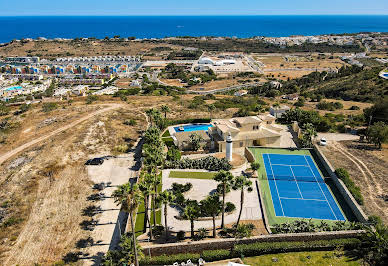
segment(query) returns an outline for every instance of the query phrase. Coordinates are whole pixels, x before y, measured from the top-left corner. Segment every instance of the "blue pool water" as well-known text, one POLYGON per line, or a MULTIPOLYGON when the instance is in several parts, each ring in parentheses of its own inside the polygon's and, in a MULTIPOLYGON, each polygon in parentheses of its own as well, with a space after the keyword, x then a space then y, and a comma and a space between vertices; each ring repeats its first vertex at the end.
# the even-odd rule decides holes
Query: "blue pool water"
POLYGON ((383 76, 388 78, 388 73, 384 73, 383 76))
POLYGON ((20 86, 14 86, 12 87, 7 88, 4 90, 8 91, 19 90, 23 88, 20 86))
POLYGON ((174 127, 175 131, 178 132, 182 132, 199 131, 204 130, 202 131, 207 131, 209 127, 213 127, 212 126, 211 124, 201 124, 199 125, 187 125, 183 126, 184 130, 182 131, 178 129, 181 127, 174 127))

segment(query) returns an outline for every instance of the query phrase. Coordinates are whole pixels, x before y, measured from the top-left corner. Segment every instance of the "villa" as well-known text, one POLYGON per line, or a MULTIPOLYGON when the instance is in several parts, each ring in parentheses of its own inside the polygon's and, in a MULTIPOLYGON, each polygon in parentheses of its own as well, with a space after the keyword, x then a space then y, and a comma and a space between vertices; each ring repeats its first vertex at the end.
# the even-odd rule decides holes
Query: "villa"
POLYGON ((203 137, 202 146, 206 149, 222 152, 226 150, 226 138, 230 135, 233 142, 233 148, 234 150, 252 146, 268 146, 275 147, 280 145, 280 141, 282 134, 283 128, 275 124, 276 118, 270 114, 261 115, 226 119, 213 119, 209 124, 187 125, 172 127, 169 128, 169 132, 173 139, 175 144, 179 149, 184 150, 190 149, 190 143, 189 139, 191 134, 195 133, 203 137))
POLYGON ((265 115, 261 115, 245 117, 240 117, 228 119, 220 119, 212 120, 213 127, 210 127, 208 132, 214 144, 214 148, 220 152, 225 151, 226 145, 226 139, 229 134, 231 136, 234 144, 232 148, 237 149, 252 146, 279 146, 283 128, 277 126, 275 123, 276 118, 269 114, 265 115))

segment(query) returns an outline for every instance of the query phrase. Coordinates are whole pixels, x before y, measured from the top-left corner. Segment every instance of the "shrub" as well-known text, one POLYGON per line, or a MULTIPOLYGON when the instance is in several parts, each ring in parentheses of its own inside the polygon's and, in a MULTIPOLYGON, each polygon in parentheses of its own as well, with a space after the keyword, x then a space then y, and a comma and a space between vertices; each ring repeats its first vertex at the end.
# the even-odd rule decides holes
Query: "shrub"
POLYGON ((342 180, 359 205, 363 205, 364 201, 359 187, 355 185, 355 184, 352 179, 351 179, 347 170, 343 168, 339 168, 335 170, 336 175, 342 180))
POLYGON ((166 158, 169 161, 179 161, 181 158, 181 152, 177 149, 174 147, 172 147, 168 150, 166 158))
POLYGON ((124 153, 128 152, 129 149, 128 146, 129 145, 123 144, 119 145, 116 145, 114 149, 116 152, 120 153, 124 153))
POLYGON ((49 112, 54 110, 58 108, 57 104, 55 103, 44 103, 42 106, 42 111, 45 112, 49 112))
POLYGON ((206 261, 204 262, 217 261, 228 259, 231 258, 230 250, 221 249, 219 250, 204 250, 201 257, 206 261))
POLYGON ((236 206, 231 202, 227 202, 225 206, 225 212, 230 213, 228 212, 233 212, 236 208, 236 206))
POLYGON ((94 95, 88 95, 86 99, 86 104, 90 104, 98 100, 98 96, 94 95))
POLYGON ((124 121, 124 124, 130 126, 135 126, 137 124, 136 120, 132 119, 131 119, 124 121))
POLYGON ((178 231, 177 234, 177 239, 180 240, 184 240, 185 238, 185 232, 183 231, 178 231))
POLYGON ((252 170, 256 171, 257 170, 260 168, 260 163, 258 162, 254 162, 250 164, 252 165, 251 166, 252 170))
POLYGON ((305 242, 259 242, 248 244, 236 245, 234 249, 234 254, 231 254, 239 257, 243 256, 247 257, 252 256, 258 256, 264 254, 278 253, 287 252, 308 251, 326 249, 324 250, 330 249, 329 250, 338 248, 343 247, 346 249, 351 249, 355 247, 360 243, 360 239, 351 238, 349 239, 344 239, 322 240, 313 241, 305 242))
POLYGON ((231 164, 224 158, 220 159, 212 156, 208 156, 203 158, 197 159, 193 159, 185 158, 179 161, 167 161, 166 164, 166 168, 175 169, 203 169, 211 171, 218 171, 223 170, 228 171, 232 168, 231 164))
POLYGON ((148 256, 140 261, 139 264, 142 265, 173 265, 176 261, 180 264, 183 262, 187 263, 187 260, 191 260, 193 263, 197 263, 200 258, 200 254, 188 253, 181 253, 183 254, 169 255, 163 255, 150 258, 148 256))
POLYGON ((350 107, 349 110, 360 110, 360 108, 361 107, 357 106, 354 105, 350 107))

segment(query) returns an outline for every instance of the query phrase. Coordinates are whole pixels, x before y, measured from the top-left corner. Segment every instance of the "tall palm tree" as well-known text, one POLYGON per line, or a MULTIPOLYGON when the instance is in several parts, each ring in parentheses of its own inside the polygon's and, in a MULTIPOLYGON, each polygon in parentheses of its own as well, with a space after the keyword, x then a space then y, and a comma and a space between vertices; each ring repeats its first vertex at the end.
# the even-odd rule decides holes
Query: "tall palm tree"
POLYGON ((167 213, 168 205, 174 201, 175 200, 175 196, 171 191, 165 190, 162 192, 161 192, 157 200, 163 204, 164 204, 164 213, 165 225, 166 241, 170 240, 169 239, 169 235, 167 219, 167 213))
POLYGON ((121 207, 124 211, 129 213, 132 233, 133 250, 134 254, 135 264, 137 266, 139 265, 137 252, 136 243, 135 227, 133 217, 136 210, 139 204, 142 199, 141 195, 136 184, 134 185, 129 183, 125 183, 125 184, 118 186, 116 190, 111 194, 114 199, 116 204, 119 205, 121 204, 121 207))
POLYGON ((221 227, 223 230, 225 226, 224 222, 225 208, 225 198, 226 192, 231 186, 233 182, 234 178, 232 174, 230 172, 221 170, 221 171, 217 173, 214 177, 214 180, 220 183, 222 187, 222 216, 221 227))
POLYGON ((219 215, 222 209, 222 204, 219 198, 219 194, 217 193, 214 194, 209 196, 205 199, 200 202, 201 206, 201 208, 206 214, 207 215, 211 216, 213 221, 213 236, 215 239, 216 235, 216 224, 215 219, 216 221, 216 216, 219 215))
POLYGON ((199 205, 197 201, 195 200, 191 200, 193 201, 189 201, 184 209, 184 212, 183 217, 186 219, 190 220, 191 230, 191 238, 194 238, 194 220, 195 220, 200 216, 201 210, 199 205))
POLYGON ((153 189, 152 198, 152 202, 153 220, 153 226, 156 226, 157 221, 156 220, 156 212, 157 204, 156 199, 158 196, 158 187, 161 183, 161 179, 160 175, 159 175, 154 172, 152 173, 153 179, 152 183, 153 189))
POLYGON ((152 128, 153 124, 153 116, 154 110, 152 107, 151 109, 147 109, 145 112, 149 119, 151 126, 152 128))
MULTIPOLYGON (((150 195, 152 195, 153 191, 153 185, 151 177, 152 178, 147 172, 143 177, 142 181, 138 183, 138 186, 143 198, 144 202, 144 220, 143 233, 145 233, 147 228, 147 222, 149 226, 151 229, 151 225, 149 215, 149 203, 150 195)), ((150 230, 150 236, 151 240, 153 238, 152 234, 152 230, 150 230)))
POLYGON ((161 111, 165 114, 164 115, 165 120, 167 117, 167 113, 171 111, 170 110, 169 106, 165 105, 162 105, 161 107, 161 111))
POLYGON ((236 228, 238 227, 241 217, 244 201, 244 196, 245 190, 246 188, 248 192, 251 192, 253 190, 252 187, 252 182, 245 176, 238 176, 234 181, 232 187, 233 190, 239 190, 241 191, 240 198, 240 209, 238 218, 236 224, 236 228))

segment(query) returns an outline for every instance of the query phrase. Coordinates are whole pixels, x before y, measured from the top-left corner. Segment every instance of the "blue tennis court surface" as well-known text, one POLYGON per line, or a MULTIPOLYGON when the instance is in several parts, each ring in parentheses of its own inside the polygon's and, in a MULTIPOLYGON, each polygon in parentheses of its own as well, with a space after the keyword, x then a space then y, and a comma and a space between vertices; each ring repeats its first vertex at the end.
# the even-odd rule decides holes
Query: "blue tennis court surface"
POLYGON ((324 181, 311 156, 304 155, 262 154, 263 158, 271 194, 276 216, 298 218, 311 218, 316 219, 339 220, 345 221, 345 218, 324 181))

